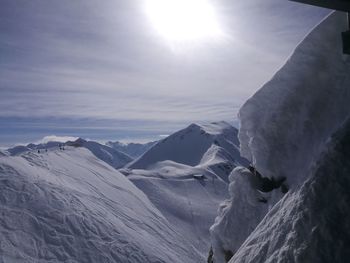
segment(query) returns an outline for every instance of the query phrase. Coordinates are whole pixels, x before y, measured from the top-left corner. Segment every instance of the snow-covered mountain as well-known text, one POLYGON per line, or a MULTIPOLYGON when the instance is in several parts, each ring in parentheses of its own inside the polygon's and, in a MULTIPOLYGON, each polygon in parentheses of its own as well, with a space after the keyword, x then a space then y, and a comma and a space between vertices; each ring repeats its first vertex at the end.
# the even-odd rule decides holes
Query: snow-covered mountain
POLYGON ((121 168, 126 164, 132 161, 132 158, 129 156, 112 148, 93 141, 87 141, 83 139, 79 138, 75 141, 69 141, 65 143, 59 142, 49 142, 41 144, 34 144, 32 143, 25 146, 16 146, 12 148, 7 149, 7 152, 12 156, 20 155, 27 152, 33 151, 37 151, 57 149, 61 146, 66 146, 64 145, 79 147, 83 147, 91 151, 95 156, 104 161, 115 168, 121 168))
POLYGON ((172 225, 150 201, 146 195, 136 187, 123 175, 113 168, 97 158, 88 150, 82 147, 72 147, 66 146, 64 151, 54 150, 39 153, 31 151, 24 153, 19 156, 0 157, 0 205, 1 209, 0 230, 0 239, 1 249, 0 258, 2 262, 136 262, 180 262, 203 262, 204 258, 197 251, 188 240, 180 235, 172 225))
POLYGON ((238 149, 237 129, 225 122, 218 122, 204 125, 193 124, 173 134, 159 142, 142 156, 134 161, 125 169, 121 170, 134 184, 146 194, 151 201, 182 236, 186 238, 202 255, 206 255, 210 247, 209 228, 214 221, 219 204, 228 198, 227 176, 236 165, 245 165, 246 161, 240 157, 238 149))
POLYGON ((135 159, 139 157, 151 148, 151 147, 157 143, 157 141, 154 141, 142 144, 143 143, 123 143, 116 141, 117 142, 108 141, 107 143, 106 141, 106 145, 118 151, 126 154, 135 159))
POLYGON ((239 148, 239 144, 237 136, 238 130, 232 126, 225 122, 217 122, 215 123, 205 124, 201 125, 197 124, 192 124, 186 128, 175 133, 160 141, 150 149, 143 155, 129 164, 128 167, 132 169, 147 169, 159 162, 168 160, 185 165, 195 166, 203 164, 216 166, 218 160, 227 159, 234 163, 241 163, 245 161, 240 157, 239 148))
POLYGON ((342 54, 341 32, 347 29, 346 15, 340 13, 333 13, 311 32, 296 49, 285 65, 269 82, 244 104, 240 111, 241 126, 239 136, 243 156, 252 161, 259 171, 268 179, 284 176, 286 187, 290 191, 285 195, 278 189, 263 194, 252 187, 248 179, 254 175, 245 168, 236 168, 230 176, 230 200, 223 204, 214 224, 211 228, 212 250, 215 263, 227 262, 233 256, 230 263, 281 262, 347 262, 349 255, 350 234, 349 225, 344 218, 348 218, 350 212, 348 188, 350 182, 348 162, 350 155, 348 141, 350 131, 348 124, 334 138, 329 147, 325 146, 331 135, 340 128, 350 114, 350 58, 342 54))
POLYGON ((80 138, 73 142, 70 141, 65 144, 69 146, 79 147, 83 147, 89 150, 98 158, 115 168, 120 168, 132 161, 132 158, 129 156, 112 148, 93 141, 87 141, 83 139, 80 138))

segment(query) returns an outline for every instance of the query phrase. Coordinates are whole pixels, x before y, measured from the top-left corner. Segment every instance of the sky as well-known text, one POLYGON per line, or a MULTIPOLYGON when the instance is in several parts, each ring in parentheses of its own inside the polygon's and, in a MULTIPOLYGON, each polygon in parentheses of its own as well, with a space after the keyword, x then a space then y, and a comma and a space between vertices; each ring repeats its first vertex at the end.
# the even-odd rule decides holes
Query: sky
MULTIPOLYGON (((46 136, 72 136, 98 140, 145 141, 158 139, 165 134, 169 134, 194 122, 205 122, 225 120, 237 125, 237 113, 241 105, 261 87, 284 63, 295 47, 312 28, 327 14, 326 10, 290 2, 286 0, 187 0, 186 4, 194 3, 185 15, 174 12, 169 15, 166 10, 159 7, 159 0, 0 0, 0 146, 37 141, 46 136), (199 1, 207 1, 216 23, 211 35, 196 39, 180 39, 183 32, 168 28, 185 22, 186 29, 191 30, 192 20, 198 20, 205 35, 212 26, 202 24, 209 20, 207 13, 198 19, 199 1), (160 22, 155 22, 149 10, 152 5, 156 6, 160 22), (165 23, 170 16, 176 21, 175 25, 165 23)), ((189 31, 186 37, 196 35, 189 31)), ((161 0, 170 2, 181 0, 161 0)))

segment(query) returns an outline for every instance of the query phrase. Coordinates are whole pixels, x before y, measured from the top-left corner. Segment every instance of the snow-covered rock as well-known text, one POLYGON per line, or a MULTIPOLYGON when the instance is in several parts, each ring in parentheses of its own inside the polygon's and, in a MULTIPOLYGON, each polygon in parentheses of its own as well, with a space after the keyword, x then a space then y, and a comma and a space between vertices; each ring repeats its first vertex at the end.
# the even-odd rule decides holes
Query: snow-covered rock
POLYGON ((41 153, 29 152, 16 156, 0 157, 0 262, 143 262, 203 262, 204 258, 197 251, 185 238, 180 235, 159 211, 149 200, 145 194, 136 187, 123 175, 113 168, 97 158, 87 149, 67 146, 64 151, 56 150, 41 153))
POLYGON ((244 104, 239 113, 241 124, 239 135, 242 155, 253 162, 261 173, 267 176, 286 176, 289 184, 293 186, 304 182, 306 173, 314 157, 318 156, 323 147, 325 141, 337 128, 348 115, 350 108, 350 64, 349 57, 342 54, 342 43, 340 33, 348 29, 346 15, 342 13, 333 13, 316 27, 301 43, 286 63, 269 82, 244 104))
POLYGON ((106 143, 106 145, 118 151, 126 154, 133 158, 137 158, 139 157, 146 152, 154 145, 158 142, 156 141, 154 141, 142 144, 143 143, 122 143, 117 141, 115 142, 110 141, 106 143))
MULTIPOLYGON (((274 178, 284 176, 290 190, 282 202, 275 206, 283 195, 279 190, 272 191, 266 198, 267 203, 251 204, 251 197, 256 194, 244 178, 245 172, 235 170, 230 179, 231 199, 220 210, 215 224, 211 229, 215 263, 227 262, 225 251, 235 254, 233 262, 334 262, 325 260, 322 255, 321 245, 310 245, 307 240, 302 241, 302 238, 292 239, 294 251, 288 250, 288 255, 283 253, 287 250, 283 239, 293 238, 294 230, 304 234, 303 238, 308 238, 313 235, 314 229, 309 224, 308 214, 302 212, 300 202, 306 204, 304 210, 315 209, 318 195, 321 199, 322 191, 312 193, 300 199, 293 199, 302 191, 313 190, 309 187, 298 190, 311 174, 310 170, 315 160, 319 159, 320 154, 325 148, 325 142, 340 126, 350 113, 350 58, 342 54, 342 46, 340 32, 346 30, 347 26, 346 16, 342 13, 333 13, 318 25, 297 47, 294 53, 270 81, 242 106, 239 113, 241 124, 239 135, 242 155, 253 162, 263 176, 274 178), (286 231, 282 226, 291 219, 288 225, 294 227, 286 231), (241 216, 253 215, 242 224, 241 216), (259 221, 269 211, 268 215, 259 226, 259 221), (321 253, 314 261, 311 255, 321 253), (247 241, 240 250, 239 248, 247 237, 247 241), (294 255, 300 253, 301 257, 294 255), (305 197, 306 201, 300 201, 305 197), (302 213, 293 215, 299 211, 302 213), (309 197, 315 201, 308 200, 309 197), (269 220, 273 216, 273 221, 269 220), (250 234, 255 229, 254 233, 250 234)), ((323 224, 320 213, 316 213, 311 225, 323 224)), ((340 208, 333 206, 325 201, 324 205, 336 210, 340 208)), ((332 242, 337 243, 335 236, 328 235, 332 240, 323 243, 332 242)), ((337 171, 330 170, 336 182, 337 171)), ((321 244, 325 236, 318 235, 321 244)), ((338 183, 333 183, 336 190, 338 183)), ((327 195, 329 201, 332 195, 327 195)), ((315 237, 314 242, 319 242, 315 237)))
POLYGON ((95 156, 115 168, 120 168, 132 161, 132 158, 129 156, 112 148, 93 141, 87 141, 80 138, 73 142, 67 142, 66 145, 70 145, 76 147, 83 147, 87 149, 92 152, 95 156))
POLYGON ((350 119, 332 138, 326 150, 314 166, 309 178, 299 190, 287 194, 267 215, 234 256, 229 263, 249 263, 296 262, 341 263, 348 262, 350 255, 349 245, 350 241, 350 190, 350 119))
POLYGON ((251 172, 247 169, 242 167, 236 167, 233 171, 229 178, 230 180, 229 190, 230 198, 221 204, 214 224, 210 229, 211 240, 212 248, 216 262, 227 262, 226 255, 231 255, 236 252, 245 240, 263 218, 268 210, 268 204, 258 201, 265 197, 255 189, 252 188, 249 181, 249 176, 251 176, 251 172))

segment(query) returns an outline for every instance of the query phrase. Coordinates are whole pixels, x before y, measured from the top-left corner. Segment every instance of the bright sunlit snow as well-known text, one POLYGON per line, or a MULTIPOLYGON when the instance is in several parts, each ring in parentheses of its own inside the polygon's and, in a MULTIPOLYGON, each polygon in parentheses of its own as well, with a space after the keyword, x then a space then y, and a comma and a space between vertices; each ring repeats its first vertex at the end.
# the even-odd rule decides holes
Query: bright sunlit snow
POLYGON ((223 34, 219 24, 213 7, 209 1, 205 0, 147 0, 146 12, 153 25, 160 35, 172 42, 179 42, 198 41, 213 38, 219 38, 223 34))

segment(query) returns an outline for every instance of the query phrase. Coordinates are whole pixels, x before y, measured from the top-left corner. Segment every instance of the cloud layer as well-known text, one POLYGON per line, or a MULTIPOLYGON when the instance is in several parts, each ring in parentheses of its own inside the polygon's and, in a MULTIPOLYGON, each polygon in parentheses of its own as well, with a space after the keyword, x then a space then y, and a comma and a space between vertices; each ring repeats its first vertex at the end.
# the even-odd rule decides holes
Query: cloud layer
POLYGON ((240 105, 258 89, 279 68, 298 42, 326 13, 327 11, 279 0, 256 0, 216 1, 216 8, 220 22, 228 38, 224 41, 200 45, 172 47, 157 35, 144 13, 144 0, 107 0, 102 2, 94 0, 60 1, 32 0, 3 0, 0 12, 0 124, 7 129, 0 132, 0 144, 17 139, 16 134, 26 135, 18 126, 22 123, 34 133, 58 134, 54 130, 71 123, 71 133, 67 127, 68 134, 72 134, 81 129, 75 129, 74 124, 89 119, 89 128, 102 129, 92 125, 102 124, 96 120, 107 120, 103 124, 117 123, 120 128, 113 126, 116 134, 142 131, 146 122, 158 134, 168 134, 172 129, 194 121, 233 120, 240 105), (30 127, 32 121, 38 125, 34 130, 30 127), (123 126, 128 122, 128 130, 123 126), (51 129, 46 129, 50 123, 51 129))

